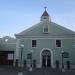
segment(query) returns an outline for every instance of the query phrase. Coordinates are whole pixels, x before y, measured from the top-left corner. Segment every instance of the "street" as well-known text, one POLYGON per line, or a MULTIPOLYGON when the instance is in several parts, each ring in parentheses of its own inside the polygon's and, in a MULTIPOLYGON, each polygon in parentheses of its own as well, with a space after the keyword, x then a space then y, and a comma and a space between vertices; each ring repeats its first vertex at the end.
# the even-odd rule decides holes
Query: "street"
POLYGON ((75 75, 75 70, 65 70, 65 72, 62 72, 61 69, 56 69, 46 68, 34 69, 30 72, 28 68, 27 69, 25 68, 20 69, 22 68, 16 68, 9 66, 1 66, 0 69, 0 75, 18 75, 18 72, 23 72, 23 75, 75 75))

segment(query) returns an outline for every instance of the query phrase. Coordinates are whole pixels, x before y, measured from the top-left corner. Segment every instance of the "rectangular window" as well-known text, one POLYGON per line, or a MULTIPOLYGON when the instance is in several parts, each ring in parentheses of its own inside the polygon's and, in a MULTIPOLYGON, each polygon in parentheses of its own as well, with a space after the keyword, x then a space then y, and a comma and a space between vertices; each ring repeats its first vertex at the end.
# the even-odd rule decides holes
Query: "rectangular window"
POLYGON ((32 47, 36 47, 36 40, 32 40, 32 47))
POLYGON ((56 47, 61 47, 61 40, 56 40, 56 47))
POLYGON ((44 31, 43 29, 44 33, 48 33, 48 26, 46 25, 44 25, 44 31))
POLYGON ((48 28, 44 28, 44 32, 48 32, 48 28))

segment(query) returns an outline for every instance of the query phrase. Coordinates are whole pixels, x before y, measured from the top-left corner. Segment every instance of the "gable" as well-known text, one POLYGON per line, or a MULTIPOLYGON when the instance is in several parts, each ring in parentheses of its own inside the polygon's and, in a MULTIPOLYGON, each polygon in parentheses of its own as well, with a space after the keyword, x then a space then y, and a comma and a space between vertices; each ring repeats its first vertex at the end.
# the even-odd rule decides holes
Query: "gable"
POLYGON ((23 31, 18 34, 16 34, 16 38, 18 36, 22 37, 25 36, 45 36, 58 35, 56 36, 63 35, 75 35, 75 31, 74 33, 73 31, 59 25, 53 22, 48 21, 45 21, 41 22, 33 26, 28 29, 23 31), (46 23, 47 24, 49 28, 49 33, 48 34, 44 34, 43 31, 43 27, 46 23))
POLYGON ((62 35, 69 34, 75 34, 75 32, 62 26, 57 24, 53 22, 51 22, 50 27, 51 27, 50 30, 52 34, 58 34, 56 35, 60 34, 62 35))

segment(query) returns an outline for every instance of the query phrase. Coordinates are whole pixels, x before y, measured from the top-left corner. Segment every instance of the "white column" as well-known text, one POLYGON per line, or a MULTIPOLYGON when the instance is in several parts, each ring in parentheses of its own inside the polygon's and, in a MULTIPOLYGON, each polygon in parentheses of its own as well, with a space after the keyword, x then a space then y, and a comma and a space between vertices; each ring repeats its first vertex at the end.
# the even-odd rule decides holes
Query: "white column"
POLYGON ((14 61, 13 66, 15 66, 16 60, 16 59, 20 59, 19 58, 20 46, 19 47, 20 43, 20 39, 17 39, 16 48, 14 55, 14 61))
POLYGON ((20 39, 17 39, 16 50, 15 55, 16 59, 19 59, 19 55, 20 47, 20 39))

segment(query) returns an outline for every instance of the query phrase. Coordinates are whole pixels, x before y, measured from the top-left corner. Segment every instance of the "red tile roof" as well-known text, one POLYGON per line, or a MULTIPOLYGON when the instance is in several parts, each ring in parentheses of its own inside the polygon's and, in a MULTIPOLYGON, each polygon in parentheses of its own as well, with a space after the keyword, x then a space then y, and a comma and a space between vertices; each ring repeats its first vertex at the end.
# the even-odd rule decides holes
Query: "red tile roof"
POLYGON ((48 11, 43 11, 45 12, 41 15, 44 16, 48 16, 50 15, 46 12, 48 11))

